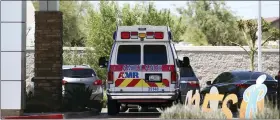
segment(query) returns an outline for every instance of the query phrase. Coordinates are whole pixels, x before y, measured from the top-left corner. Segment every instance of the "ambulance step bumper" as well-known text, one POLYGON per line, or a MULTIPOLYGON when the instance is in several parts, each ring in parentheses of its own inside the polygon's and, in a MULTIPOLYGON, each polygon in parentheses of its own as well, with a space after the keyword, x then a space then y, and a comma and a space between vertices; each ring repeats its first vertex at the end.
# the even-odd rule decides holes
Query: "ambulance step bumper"
POLYGON ((176 93, 107 93, 107 94, 110 100, 111 99, 119 100, 126 99, 162 99, 169 100, 176 99, 177 95, 176 93))
POLYGON ((111 96, 112 99, 119 99, 117 100, 122 99, 172 99, 172 96, 111 96))

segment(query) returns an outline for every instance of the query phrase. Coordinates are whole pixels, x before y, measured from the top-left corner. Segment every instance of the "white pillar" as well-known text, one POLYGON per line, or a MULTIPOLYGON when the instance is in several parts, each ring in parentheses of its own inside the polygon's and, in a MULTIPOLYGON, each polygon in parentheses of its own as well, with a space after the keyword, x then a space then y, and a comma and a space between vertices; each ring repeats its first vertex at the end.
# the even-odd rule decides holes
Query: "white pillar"
POLYGON ((259 4, 258 9, 258 71, 261 72, 262 70, 262 55, 261 57, 262 53, 261 54, 262 51, 262 45, 261 47, 262 41, 262 34, 261 19, 261 1, 259 1, 258 6, 259 4))
POLYGON ((44 1, 39 1, 39 10, 42 11, 59 11, 59 1, 57 0, 46 0, 44 1))
POLYGON ((15 110, 13 114, 20 114, 16 111, 20 110, 21 111, 24 107, 24 93, 25 83, 26 73, 25 75, 26 67, 26 1, 1 1, 1 40, 0 44, 1 54, 0 60, 1 64, 0 72, 1 84, 0 83, 1 89, 1 110, 5 111, 6 110, 15 110))

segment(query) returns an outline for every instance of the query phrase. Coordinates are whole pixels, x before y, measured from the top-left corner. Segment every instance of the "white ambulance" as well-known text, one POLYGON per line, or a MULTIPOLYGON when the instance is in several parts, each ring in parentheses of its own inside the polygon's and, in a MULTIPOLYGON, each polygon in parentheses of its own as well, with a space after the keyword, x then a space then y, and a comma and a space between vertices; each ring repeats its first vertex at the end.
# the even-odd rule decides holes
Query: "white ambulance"
POLYGON ((109 115, 117 115, 121 110, 121 105, 134 104, 143 107, 156 107, 163 108, 169 106, 178 99, 178 93, 179 68, 179 64, 176 52, 172 40, 172 35, 168 26, 157 26, 142 25, 138 26, 118 26, 116 31, 113 36, 114 40, 109 60, 102 56, 99 60, 99 64, 101 68, 108 67, 107 83, 106 85, 108 101, 107 106, 109 115))

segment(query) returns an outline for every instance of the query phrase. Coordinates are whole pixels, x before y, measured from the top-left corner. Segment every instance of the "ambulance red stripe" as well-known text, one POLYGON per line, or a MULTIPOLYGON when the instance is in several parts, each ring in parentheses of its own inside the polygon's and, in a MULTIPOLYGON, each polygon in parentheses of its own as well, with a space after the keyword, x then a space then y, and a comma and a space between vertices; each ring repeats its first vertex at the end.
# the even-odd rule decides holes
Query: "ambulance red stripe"
POLYGON ((110 71, 114 72, 121 71, 161 71, 165 72, 169 71, 173 71, 175 70, 175 66, 173 65, 110 65, 110 71))
POLYGON ((147 84, 151 87, 158 87, 155 82, 147 82, 147 84))
POLYGON ((115 82, 115 87, 117 87, 126 79, 117 79, 115 82))
POLYGON ((125 87, 133 87, 142 79, 134 79, 125 87))
POLYGON ((167 79, 163 79, 162 82, 166 87, 169 87, 169 81, 167 79))

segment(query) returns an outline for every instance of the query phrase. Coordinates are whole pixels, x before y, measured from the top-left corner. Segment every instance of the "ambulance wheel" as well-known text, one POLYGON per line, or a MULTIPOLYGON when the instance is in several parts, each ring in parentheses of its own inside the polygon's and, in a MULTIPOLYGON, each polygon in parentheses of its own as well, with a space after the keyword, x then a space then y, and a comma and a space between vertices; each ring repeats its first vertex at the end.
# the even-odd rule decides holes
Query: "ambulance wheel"
POLYGON ((121 106, 120 104, 120 112, 126 112, 128 110, 128 106, 126 104, 122 104, 121 106))
POLYGON ((108 100, 107 105, 107 109, 108 115, 114 115, 118 114, 120 109, 120 105, 118 104, 116 100, 108 100))
POLYGON ((146 106, 138 106, 138 112, 147 112, 148 111, 148 107, 146 106))

